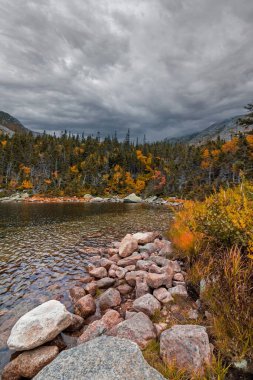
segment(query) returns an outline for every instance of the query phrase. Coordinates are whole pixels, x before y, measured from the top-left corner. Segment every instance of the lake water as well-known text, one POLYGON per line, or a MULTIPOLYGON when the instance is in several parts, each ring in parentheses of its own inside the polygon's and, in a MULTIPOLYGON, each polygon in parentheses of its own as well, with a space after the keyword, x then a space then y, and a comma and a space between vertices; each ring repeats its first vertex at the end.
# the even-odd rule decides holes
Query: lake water
POLYGON ((121 239, 126 233, 149 230, 159 230, 164 233, 168 228, 171 215, 168 209, 164 207, 135 204, 43 204, 9 203, 0 205, 0 370, 9 359, 9 352, 6 346, 6 341, 13 325, 19 317, 41 303, 53 298, 59 299, 69 307, 70 303, 67 290, 77 284, 81 284, 80 278, 85 277, 85 267, 88 263, 90 255, 98 254, 99 248, 108 245, 114 240, 121 239))

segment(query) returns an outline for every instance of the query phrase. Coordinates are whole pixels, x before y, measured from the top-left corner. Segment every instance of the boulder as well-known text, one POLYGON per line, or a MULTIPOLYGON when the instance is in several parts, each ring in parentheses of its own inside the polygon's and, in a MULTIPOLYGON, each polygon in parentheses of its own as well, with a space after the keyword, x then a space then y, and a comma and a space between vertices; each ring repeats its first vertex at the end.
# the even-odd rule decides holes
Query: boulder
POLYGON ((141 352, 136 344, 124 339, 120 339, 104 336, 95 339, 66 351, 64 351, 51 363, 40 372, 33 380, 43 380, 47 379, 54 380, 60 380, 64 379, 71 380, 130 380, 165 380, 163 376, 147 364, 143 357, 141 352))
POLYGON ((137 312, 142 312, 149 316, 150 317, 154 315, 155 313, 161 309, 161 305, 160 303, 153 295, 149 294, 146 294, 141 297, 137 299, 133 302, 133 306, 134 310, 139 311, 137 312))
POLYGON ((95 302, 93 298, 90 294, 87 295, 78 300, 74 306, 75 312, 77 314, 84 318, 86 318, 92 315, 96 312, 96 306, 95 302))
POLYGON ((123 321, 123 320, 118 312, 114 310, 108 310, 100 320, 97 320, 88 325, 88 327, 78 339, 77 344, 81 344, 95 338, 104 334, 119 323, 123 321))
POLYGON ((97 279, 99 279, 107 277, 107 270, 103 267, 97 267, 99 268, 95 268, 89 271, 89 274, 97 279))
POLYGON ((127 234, 122 240, 119 247, 119 256, 123 258, 130 256, 134 251, 138 250, 138 243, 136 239, 135 240, 131 234, 127 234))
POLYGON ((123 202, 126 203, 140 203, 144 201, 134 193, 133 193, 129 195, 123 199, 123 202))
POLYGON ((7 342, 8 348, 19 351, 24 350, 29 350, 39 346, 53 339, 64 330, 72 324, 72 315, 68 312, 63 304, 56 300, 50 300, 33 309, 21 317, 12 328, 10 336, 7 342))
POLYGON ((162 332, 160 339, 160 353, 163 360, 167 364, 171 364, 174 360, 179 368, 186 369, 193 372, 201 371, 205 365, 211 365, 211 350, 207 333, 205 327, 196 325, 174 325, 173 327, 162 332))
POLYGON ((112 288, 108 288, 99 298, 99 305, 101 310, 104 311, 104 310, 119 306, 121 303, 121 299, 120 292, 116 289, 112 288))
POLYGON ((160 233, 158 232, 139 232, 132 235, 136 240, 137 240, 138 244, 143 245, 154 242, 155 239, 160 236, 160 233))
POLYGON ((115 281, 116 280, 109 277, 104 277, 106 278, 101 279, 96 282, 97 286, 97 288, 101 289, 108 288, 114 285, 115 281))
POLYGON ((132 265, 135 265, 138 261, 142 259, 142 256, 139 254, 134 253, 134 254, 123 259, 120 259, 117 263, 118 266, 125 267, 132 265))
POLYGON ((177 285, 177 286, 170 288, 169 291, 172 296, 176 296, 187 297, 188 295, 187 291, 185 287, 186 286, 181 285, 177 285))
POLYGON ((143 278, 147 277, 147 272, 143 271, 133 271, 131 272, 127 272, 125 278, 125 279, 130 286, 135 286, 136 282, 136 278, 138 277, 142 277, 143 278))
POLYGON ((52 361, 59 354, 59 350, 57 346, 44 346, 42 347, 36 348, 32 350, 21 353, 21 354, 5 366, 2 375, 2 380, 18 380, 24 378, 32 379, 38 372, 52 361))
POLYGON ((155 289, 153 293, 154 297, 163 304, 166 304, 170 302, 173 302, 173 298, 170 292, 165 288, 157 288, 159 289, 155 289))
POLYGON ((125 338, 130 340, 138 344, 141 349, 145 349, 150 341, 156 338, 155 328, 154 328, 153 324, 147 315, 141 312, 140 312, 128 319, 120 323, 110 330, 107 334, 112 336, 116 336, 120 338, 125 338))

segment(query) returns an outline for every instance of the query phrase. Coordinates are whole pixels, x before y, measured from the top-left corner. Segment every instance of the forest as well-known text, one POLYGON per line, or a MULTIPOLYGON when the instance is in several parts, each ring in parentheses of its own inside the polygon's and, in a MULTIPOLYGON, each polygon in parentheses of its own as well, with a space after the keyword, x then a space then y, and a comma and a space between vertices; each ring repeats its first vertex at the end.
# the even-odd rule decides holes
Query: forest
MULTIPOLYGON (((31 133, 16 134, 11 136, 0 134, 0 182, 1 194, 21 190, 26 190, 33 194, 37 193, 55 196, 74 195, 81 196, 87 193, 106 196, 115 195, 124 195, 134 192, 142 195, 175 196, 179 198, 194 199, 201 199, 221 187, 227 187, 240 183, 243 178, 252 179, 253 175, 253 131, 232 136, 229 141, 224 141, 219 138, 215 141, 210 141, 202 145, 191 145, 180 143, 172 143, 166 140, 160 142, 146 143, 132 142, 129 131, 124 142, 119 142, 116 136, 103 139, 99 137, 72 135, 66 132, 59 137, 43 134, 35 136, 31 133)), ((248 106, 251 111, 250 115, 240 122, 245 124, 251 122, 252 109, 248 106)))

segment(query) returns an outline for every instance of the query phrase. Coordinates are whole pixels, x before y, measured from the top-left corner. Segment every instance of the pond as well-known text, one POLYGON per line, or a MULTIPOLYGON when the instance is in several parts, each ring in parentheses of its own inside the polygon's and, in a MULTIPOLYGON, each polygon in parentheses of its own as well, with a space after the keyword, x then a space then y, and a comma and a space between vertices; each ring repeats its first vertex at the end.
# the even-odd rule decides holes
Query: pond
POLYGON ((89 256, 98 253, 100 248, 109 244, 114 240, 121 239, 126 233, 149 230, 158 230, 165 233, 168 228, 171 217, 169 210, 162 206, 151 206, 140 204, 77 204, 73 203, 49 204, 7 203, 9 204, 0 204, 0 370, 9 359, 10 354, 6 346, 6 341, 12 327, 20 316, 48 299, 56 298, 62 301, 68 308, 70 304, 67 290, 77 284, 81 284, 80 279, 85 276, 85 267, 89 262, 89 256))

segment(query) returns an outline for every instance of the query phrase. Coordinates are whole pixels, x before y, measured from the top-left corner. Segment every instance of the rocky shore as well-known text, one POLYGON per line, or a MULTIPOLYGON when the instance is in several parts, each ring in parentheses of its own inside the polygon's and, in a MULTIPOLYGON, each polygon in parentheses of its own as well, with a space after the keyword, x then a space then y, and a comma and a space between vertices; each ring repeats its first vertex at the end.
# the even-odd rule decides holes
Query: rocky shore
POLYGON ((93 196, 90 194, 86 194, 82 197, 73 196, 71 197, 66 196, 62 197, 50 197, 39 195, 34 195, 30 196, 27 192, 19 192, 7 197, 0 198, 0 203, 20 202, 37 203, 142 203, 158 205, 166 205, 174 207, 178 207, 182 205, 183 201, 174 197, 166 199, 160 198, 162 197, 152 196, 145 198, 140 197, 133 193, 125 197, 114 196, 110 197, 103 197, 93 196))
POLYGON ((133 234, 128 234, 119 242, 113 242, 109 248, 99 255, 91 257, 91 263, 87 268, 88 274, 83 281, 83 286, 75 286, 69 290, 73 305, 73 313, 67 310, 63 304, 56 300, 49 300, 22 316, 13 327, 7 343, 9 348, 15 352, 13 359, 3 370, 2 380, 18 380, 24 377, 30 379, 74 379, 97 380, 108 379, 112 380, 123 379, 139 380, 144 379, 163 379, 162 375, 148 365, 141 353, 153 341, 159 342, 161 358, 165 364, 177 363, 178 368, 187 369, 191 372, 201 372, 205 366, 211 363, 212 351, 206 328, 198 323, 201 319, 199 309, 200 301, 194 302, 188 294, 183 263, 175 259, 171 243, 160 236, 158 232, 140 232, 133 234), (66 344, 67 340, 72 344, 66 344))

